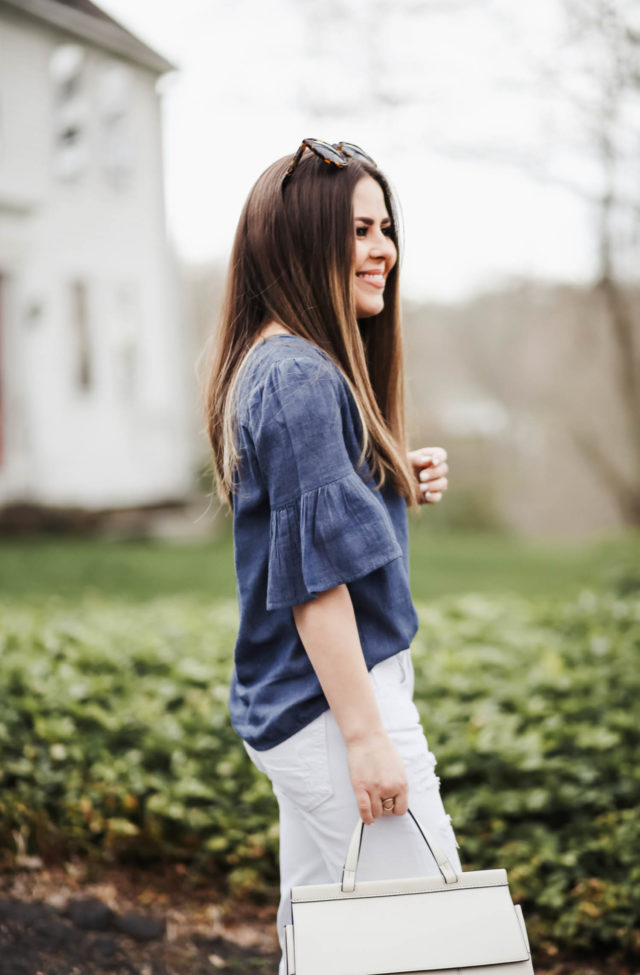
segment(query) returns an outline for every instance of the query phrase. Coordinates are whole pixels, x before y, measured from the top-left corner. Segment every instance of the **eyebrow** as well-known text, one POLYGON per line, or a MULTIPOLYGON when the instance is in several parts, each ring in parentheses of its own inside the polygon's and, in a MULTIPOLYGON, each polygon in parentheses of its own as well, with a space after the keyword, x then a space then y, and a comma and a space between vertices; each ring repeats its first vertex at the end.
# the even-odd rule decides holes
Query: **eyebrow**
MULTIPOLYGON (((363 222, 367 225, 372 225, 376 222, 372 218, 359 216, 357 216, 353 219, 363 222)), ((390 217, 382 218, 381 224, 387 225, 391 223, 390 217)))

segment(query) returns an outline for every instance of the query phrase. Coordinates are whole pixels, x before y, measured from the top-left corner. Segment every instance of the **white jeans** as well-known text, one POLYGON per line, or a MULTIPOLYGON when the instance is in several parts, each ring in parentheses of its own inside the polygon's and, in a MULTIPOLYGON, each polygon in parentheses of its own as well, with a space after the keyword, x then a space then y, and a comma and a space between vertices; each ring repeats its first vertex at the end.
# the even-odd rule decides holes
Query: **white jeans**
MULTIPOLYGON (((245 748, 257 768, 268 775, 279 803, 280 817, 280 884, 281 896, 277 920, 280 943, 284 952, 283 927, 291 921, 290 891, 293 886, 339 882, 349 841, 360 816, 349 776, 345 743, 332 712, 327 710, 307 726, 280 744, 265 751, 257 751, 245 742, 245 748)), ((439 779, 435 774, 436 758, 428 747, 413 699, 414 677, 410 648, 374 666, 370 674, 384 726, 404 761, 409 784, 409 807, 440 843, 456 871, 462 871, 450 818, 446 813, 440 796, 439 779)), ((378 818, 365 829, 356 879, 384 879, 435 874, 439 872, 434 860, 409 816, 387 816, 378 818)), ((284 957, 280 964, 279 975, 284 975, 284 957)))

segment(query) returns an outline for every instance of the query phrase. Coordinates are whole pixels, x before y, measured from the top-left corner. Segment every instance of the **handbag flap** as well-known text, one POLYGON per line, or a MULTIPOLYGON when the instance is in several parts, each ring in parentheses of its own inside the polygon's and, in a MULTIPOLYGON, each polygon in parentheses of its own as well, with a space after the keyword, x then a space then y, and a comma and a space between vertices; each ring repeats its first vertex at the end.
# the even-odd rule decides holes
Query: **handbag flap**
MULTIPOLYGON (((525 961, 530 957, 507 884, 471 887, 439 883, 437 888, 410 893, 402 892, 366 895, 368 883, 360 883, 353 894, 313 900, 292 899, 295 975, 386 975, 397 973, 425 973, 451 969, 525 961)), ((469 872, 466 876, 470 880, 484 872, 469 872)), ((310 888, 293 888, 294 895, 310 888)), ((408 881, 395 882, 396 891, 408 881)), ((340 885, 325 885, 335 890, 340 885)))
POLYGON ((293 887, 291 891, 291 902, 357 898, 404 893, 418 893, 430 891, 491 886, 504 886, 508 884, 506 869, 499 868, 485 871, 468 871, 458 874, 455 885, 448 885, 440 875, 366 881, 359 881, 356 888, 350 892, 343 892, 340 884, 305 885, 293 887))

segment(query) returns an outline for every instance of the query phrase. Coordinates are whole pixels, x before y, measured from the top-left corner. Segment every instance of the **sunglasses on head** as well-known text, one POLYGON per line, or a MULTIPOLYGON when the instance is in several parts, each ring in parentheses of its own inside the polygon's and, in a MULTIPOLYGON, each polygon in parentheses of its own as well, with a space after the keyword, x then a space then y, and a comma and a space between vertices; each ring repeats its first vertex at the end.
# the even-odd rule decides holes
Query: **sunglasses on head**
POLYGON ((326 163, 341 168, 347 167, 350 158, 362 159, 376 167, 374 160, 362 149, 354 144, 342 141, 336 144, 332 144, 316 139, 308 138, 303 140, 287 170, 283 178, 283 187, 291 176, 299 162, 305 150, 310 149, 326 163))

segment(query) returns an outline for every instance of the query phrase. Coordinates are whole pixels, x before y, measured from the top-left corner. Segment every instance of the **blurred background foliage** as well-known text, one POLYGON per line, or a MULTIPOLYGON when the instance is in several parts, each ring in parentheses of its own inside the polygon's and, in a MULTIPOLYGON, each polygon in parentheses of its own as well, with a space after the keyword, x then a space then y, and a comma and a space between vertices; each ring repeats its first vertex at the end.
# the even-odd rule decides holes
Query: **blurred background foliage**
MULTIPOLYGON (((272 896, 277 882, 277 807, 267 780, 255 771, 228 721, 227 698, 237 612, 232 593, 229 538, 204 546, 37 539, 3 548, 0 647, 0 681, 5 690, 0 706, 0 862, 6 868, 83 855, 95 864, 187 861, 194 884, 217 880, 239 896, 272 896), (214 566, 226 566, 228 575, 216 577, 214 566)), ((576 547, 527 543, 494 535, 428 531, 420 524, 414 533, 413 582, 421 625, 413 647, 417 701, 429 743, 438 758, 444 799, 455 825, 465 869, 507 867, 515 900, 521 900, 538 960, 578 951, 630 959, 640 956, 637 844, 640 839, 639 713, 640 539, 636 536, 576 547)))

